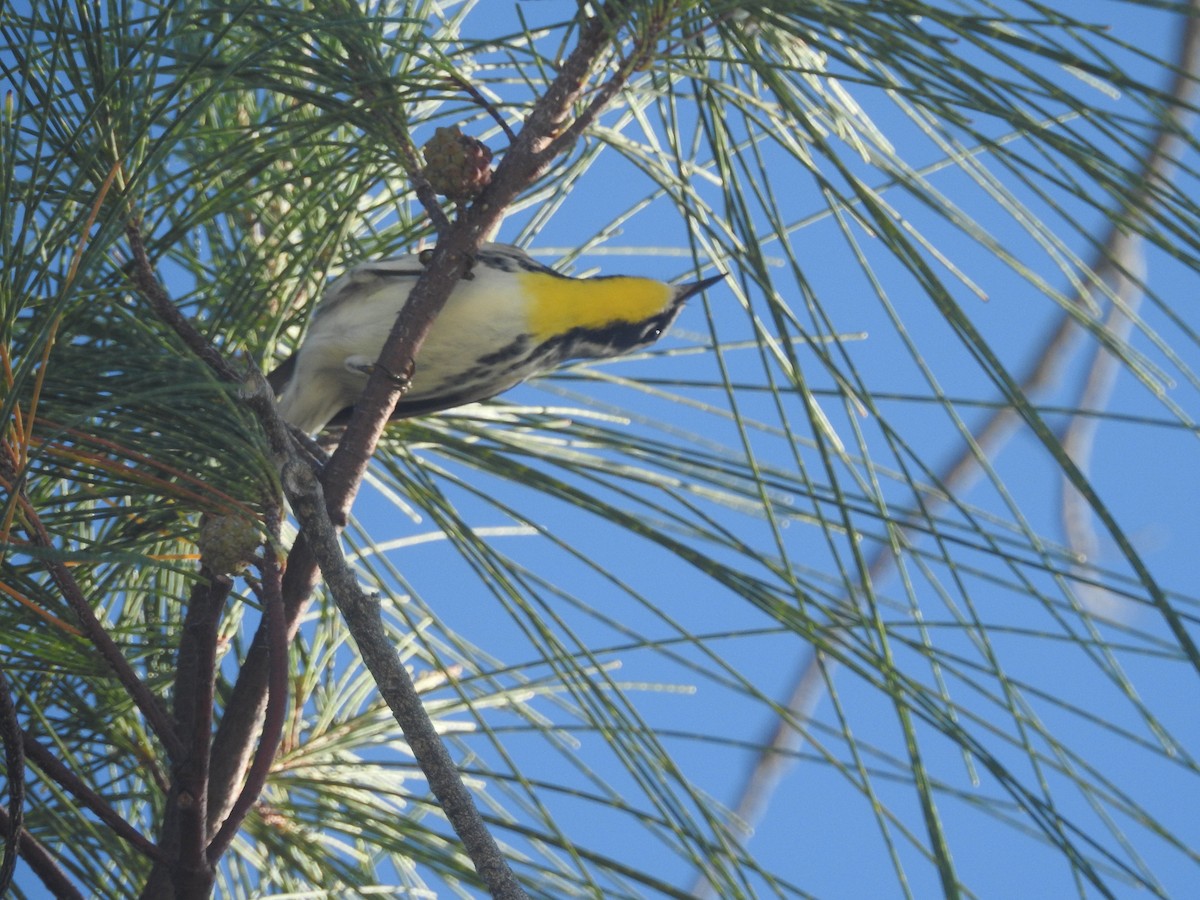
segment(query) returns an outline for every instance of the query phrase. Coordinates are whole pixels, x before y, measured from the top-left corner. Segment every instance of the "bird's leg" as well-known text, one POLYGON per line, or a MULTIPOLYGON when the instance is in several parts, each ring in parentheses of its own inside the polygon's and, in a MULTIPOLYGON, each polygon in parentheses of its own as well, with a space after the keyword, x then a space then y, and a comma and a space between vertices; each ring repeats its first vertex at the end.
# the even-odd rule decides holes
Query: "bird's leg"
POLYGON ((381 370, 394 387, 402 393, 406 392, 410 387, 412 377, 415 371, 415 364, 412 358, 408 360, 400 373, 394 373, 374 361, 362 356, 349 356, 344 359, 344 367, 349 371, 369 377, 377 369, 381 370))
POLYGON ((411 385, 412 378, 415 372, 415 362, 411 357, 406 360, 400 373, 394 373, 381 366, 379 367, 384 373, 389 380, 402 394, 407 392, 411 385))

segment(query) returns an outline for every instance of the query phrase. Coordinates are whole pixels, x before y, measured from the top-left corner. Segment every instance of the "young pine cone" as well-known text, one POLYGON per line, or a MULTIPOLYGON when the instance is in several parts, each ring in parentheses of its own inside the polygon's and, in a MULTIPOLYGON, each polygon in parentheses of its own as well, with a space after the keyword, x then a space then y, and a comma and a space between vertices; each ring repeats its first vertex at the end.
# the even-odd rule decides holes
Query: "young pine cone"
POLYGON ((425 160, 424 175, 435 191, 456 202, 466 202, 477 196, 490 182, 492 173, 490 166, 493 154, 488 147, 476 139, 463 134, 457 126, 437 128, 433 136, 422 148, 425 160))

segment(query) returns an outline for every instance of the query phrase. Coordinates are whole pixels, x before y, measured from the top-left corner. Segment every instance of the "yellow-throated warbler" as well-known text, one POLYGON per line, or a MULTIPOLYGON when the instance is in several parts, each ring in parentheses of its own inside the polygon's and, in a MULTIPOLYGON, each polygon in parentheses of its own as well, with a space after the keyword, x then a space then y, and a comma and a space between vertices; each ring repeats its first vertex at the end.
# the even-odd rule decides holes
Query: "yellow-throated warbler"
MULTIPOLYGON (((674 321, 685 300, 724 277, 720 275, 678 287, 641 277, 609 276, 581 279, 565 276, 533 260, 524 251, 510 245, 484 244, 467 275, 455 287, 422 346, 409 387, 396 406, 394 418, 420 415, 490 398, 568 359, 613 357, 654 343, 674 321)), ((318 305, 301 348, 267 377, 278 394, 281 416, 307 433, 315 433, 331 422, 343 422, 364 388, 367 376, 422 270, 423 254, 361 264, 333 282, 318 305)))

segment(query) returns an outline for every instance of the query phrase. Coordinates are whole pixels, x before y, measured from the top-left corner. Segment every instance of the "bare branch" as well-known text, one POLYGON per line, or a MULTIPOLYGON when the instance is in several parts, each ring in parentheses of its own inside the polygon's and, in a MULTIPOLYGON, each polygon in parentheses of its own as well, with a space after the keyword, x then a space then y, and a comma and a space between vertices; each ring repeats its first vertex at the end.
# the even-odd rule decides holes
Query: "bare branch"
POLYGON ((176 333, 200 360, 209 366, 223 380, 233 383, 240 381, 239 374, 217 349, 213 346, 177 308, 158 279, 146 250, 139 222, 130 222, 126 228, 126 234, 132 255, 131 276, 141 295, 149 301, 156 315, 176 333))
MULTIPOLYGON (((272 654, 271 624, 264 620, 256 632, 241 666, 213 740, 209 790, 208 833, 212 836, 229 815, 254 754, 254 741, 261 731, 267 706, 272 654)), ((282 580, 282 618, 288 645, 293 640, 301 618, 311 599, 318 580, 318 571, 306 536, 302 532, 293 544, 282 580)))
POLYGON ((457 87, 469 96, 475 104, 481 107, 506 135, 510 142, 516 142, 517 136, 505 119, 496 108, 471 82, 468 78, 452 70, 449 70, 445 73, 449 83, 457 87))
MULTIPOLYGON (((1101 423, 1097 413, 1107 405, 1120 370, 1119 360, 1107 347, 1097 346, 1075 407, 1086 414, 1073 416, 1062 434, 1062 446, 1082 473, 1090 471, 1091 452, 1101 423)), ((1132 314, 1141 303, 1145 264, 1144 243, 1139 235, 1122 231, 1117 233, 1110 271, 1105 278, 1106 286, 1119 301, 1112 304, 1105 325, 1106 332, 1124 343, 1133 327, 1132 314)), ((1094 561, 1101 550, 1090 505, 1076 487, 1064 478, 1062 483, 1061 520, 1068 544, 1081 560, 1094 561)), ((1094 609, 1103 608, 1105 591, 1097 586, 1085 586, 1084 600, 1094 609)))

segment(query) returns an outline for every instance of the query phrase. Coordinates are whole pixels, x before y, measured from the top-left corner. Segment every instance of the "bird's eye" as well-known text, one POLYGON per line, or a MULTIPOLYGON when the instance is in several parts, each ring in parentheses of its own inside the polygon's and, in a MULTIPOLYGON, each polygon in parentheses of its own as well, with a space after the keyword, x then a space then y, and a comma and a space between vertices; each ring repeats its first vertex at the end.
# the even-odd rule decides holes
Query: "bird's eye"
POLYGON ((663 334, 663 329, 657 323, 644 328, 642 335, 642 341, 645 343, 651 343, 657 340, 663 334))

